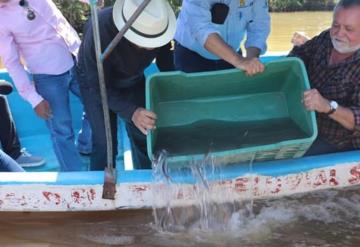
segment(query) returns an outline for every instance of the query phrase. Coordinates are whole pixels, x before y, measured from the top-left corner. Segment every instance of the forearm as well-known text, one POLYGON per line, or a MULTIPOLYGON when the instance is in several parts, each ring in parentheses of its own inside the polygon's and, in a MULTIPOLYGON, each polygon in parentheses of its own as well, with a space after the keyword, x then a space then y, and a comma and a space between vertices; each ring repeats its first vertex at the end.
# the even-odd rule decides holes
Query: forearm
POLYGON ((235 51, 227 44, 226 44, 220 36, 216 33, 211 33, 208 37, 205 43, 205 48, 212 53, 231 64, 235 67, 238 67, 238 65, 242 60, 243 57, 235 51))
POLYGON ((330 118, 334 120, 340 124, 345 128, 352 131, 353 130, 355 129, 355 119, 354 114, 350 109, 345 107, 339 106, 338 108, 333 114, 329 115, 330 118))
POLYGON ((4 65, 8 71, 20 95, 34 107, 38 104, 43 100, 41 96, 36 92, 34 84, 30 80, 27 73, 24 68, 20 61, 20 57, 19 55, 18 48, 11 33, 0 30, 0 57, 2 58, 4 65))

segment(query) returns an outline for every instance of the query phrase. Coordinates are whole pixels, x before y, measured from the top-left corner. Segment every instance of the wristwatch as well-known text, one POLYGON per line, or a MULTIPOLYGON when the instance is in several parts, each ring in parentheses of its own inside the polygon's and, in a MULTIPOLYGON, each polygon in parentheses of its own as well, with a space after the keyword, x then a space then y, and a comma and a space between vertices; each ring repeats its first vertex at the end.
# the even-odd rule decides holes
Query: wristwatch
POLYGON ((326 115, 330 115, 334 113, 337 109, 338 107, 338 103, 336 101, 332 100, 331 100, 329 104, 330 105, 330 109, 329 112, 326 113, 326 115))

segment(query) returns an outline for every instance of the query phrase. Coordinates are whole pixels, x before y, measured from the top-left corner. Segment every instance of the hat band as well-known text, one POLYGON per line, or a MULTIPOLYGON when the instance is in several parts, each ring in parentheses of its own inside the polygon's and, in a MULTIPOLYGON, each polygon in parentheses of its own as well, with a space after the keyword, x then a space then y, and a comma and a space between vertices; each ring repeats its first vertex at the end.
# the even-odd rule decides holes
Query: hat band
MULTIPOLYGON (((165 28, 162 32, 153 35, 144 33, 136 29, 131 26, 129 28, 130 30, 139 35, 147 38, 156 38, 162 36, 167 30, 169 25, 169 21, 168 19, 167 24, 165 28)), ((124 8, 122 11, 122 16, 124 23, 127 23, 127 21, 124 14, 124 8)))

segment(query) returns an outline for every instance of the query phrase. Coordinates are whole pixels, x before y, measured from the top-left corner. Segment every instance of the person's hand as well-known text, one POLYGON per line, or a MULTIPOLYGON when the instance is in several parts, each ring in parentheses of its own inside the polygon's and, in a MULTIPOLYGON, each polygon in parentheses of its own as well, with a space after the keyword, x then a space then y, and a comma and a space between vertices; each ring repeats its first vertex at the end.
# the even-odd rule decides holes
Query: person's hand
POLYGON ((312 110, 316 111, 320 113, 326 113, 330 111, 330 106, 329 101, 322 96, 318 91, 317 89, 312 89, 304 92, 303 99, 303 103, 306 109, 310 111, 312 110))
POLYGON ((35 109, 34 109, 37 115, 41 118, 46 120, 52 117, 52 114, 51 109, 49 104, 46 100, 42 100, 38 105, 36 105, 35 109))
POLYGON ((258 73, 262 73, 264 71, 265 67, 259 60, 259 59, 255 57, 253 58, 245 58, 239 59, 238 63, 235 64, 235 67, 244 71, 245 71, 246 74, 250 76, 254 75, 258 73))
POLYGON ((132 119, 131 119, 137 128, 145 135, 147 135, 148 131, 146 130, 151 130, 157 128, 155 127, 156 117, 157 119, 156 114, 143 108, 140 107, 136 109, 132 116, 132 119))
POLYGON ((303 32, 295 32, 293 35, 292 40, 291 38, 291 43, 295 46, 299 46, 303 44, 309 40, 310 38, 306 36, 303 32))

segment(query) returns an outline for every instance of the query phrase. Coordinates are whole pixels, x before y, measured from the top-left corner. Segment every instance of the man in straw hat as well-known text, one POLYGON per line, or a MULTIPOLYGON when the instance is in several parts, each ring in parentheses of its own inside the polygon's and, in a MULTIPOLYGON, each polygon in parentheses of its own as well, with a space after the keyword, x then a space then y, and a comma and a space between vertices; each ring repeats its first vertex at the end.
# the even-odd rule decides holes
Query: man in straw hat
MULTIPOLYGON (((156 57, 158 63, 162 59, 158 57, 161 47, 166 47, 174 36, 176 19, 170 5, 164 0, 152 0, 136 20, 109 56, 104 62, 104 70, 110 114, 111 127, 113 139, 114 163, 117 151, 117 114, 125 121, 127 131, 130 139, 133 157, 134 168, 150 168, 151 164, 146 152, 146 133, 155 127, 156 117, 154 113, 144 109, 145 101, 145 82, 144 71, 156 57)), ((105 131, 99 86, 99 80, 96 62, 92 25, 88 22, 85 26, 83 41, 79 50, 78 76, 85 107, 93 133, 93 147, 90 164, 91 170, 103 170, 107 163, 105 131)), ((117 0, 113 7, 103 9, 99 13, 99 25, 102 49, 105 49, 143 1, 137 0, 117 0)))

